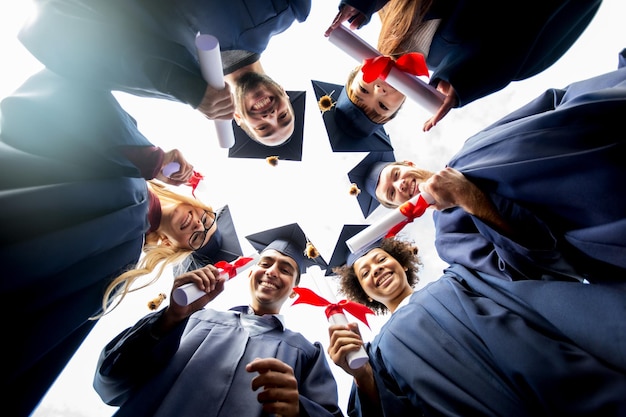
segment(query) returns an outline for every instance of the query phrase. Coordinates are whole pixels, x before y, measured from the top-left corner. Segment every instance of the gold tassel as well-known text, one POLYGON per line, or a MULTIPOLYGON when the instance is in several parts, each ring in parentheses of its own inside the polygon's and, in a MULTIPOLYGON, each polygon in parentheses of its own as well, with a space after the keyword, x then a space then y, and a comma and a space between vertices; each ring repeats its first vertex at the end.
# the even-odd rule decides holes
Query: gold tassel
POLYGON ((156 310, 166 298, 166 294, 162 293, 160 293, 157 297, 148 302, 148 308, 151 310, 156 310))

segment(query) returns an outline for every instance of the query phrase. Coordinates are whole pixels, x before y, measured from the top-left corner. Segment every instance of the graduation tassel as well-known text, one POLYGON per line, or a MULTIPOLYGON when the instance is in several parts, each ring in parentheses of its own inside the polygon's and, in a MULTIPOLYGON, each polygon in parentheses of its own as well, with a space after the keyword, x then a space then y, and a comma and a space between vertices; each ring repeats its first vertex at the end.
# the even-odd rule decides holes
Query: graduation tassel
POLYGON ((157 297, 149 301, 147 305, 150 310, 156 310, 166 298, 166 296, 164 293, 160 293, 157 297))

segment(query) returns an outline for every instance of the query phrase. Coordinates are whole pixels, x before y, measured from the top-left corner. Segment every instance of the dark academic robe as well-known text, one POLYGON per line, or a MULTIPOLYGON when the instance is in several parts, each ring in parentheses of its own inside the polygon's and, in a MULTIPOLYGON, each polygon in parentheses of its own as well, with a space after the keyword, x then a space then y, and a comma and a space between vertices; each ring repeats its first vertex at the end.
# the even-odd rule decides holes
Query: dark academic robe
POLYGON ((102 351, 94 381, 94 387, 105 403, 121 407, 115 416, 210 417, 260 417, 266 415, 257 399, 258 392, 251 389, 252 379, 258 375, 245 370, 246 365, 256 358, 277 358, 292 367, 298 383, 300 415, 320 417, 343 416, 338 404, 336 383, 327 363, 323 348, 319 342, 311 343, 302 335, 285 328, 279 316, 271 315, 257 316, 250 312, 246 305, 224 312, 205 308, 195 313, 169 333, 159 338, 153 336, 152 327, 161 315, 162 311, 148 315, 113 339, 102 351))
POLYGON ((374 417, 455 416, 533 417, 548 416, 626 416, 626 292, 610 286, 558 281, 512 281, 477 272, 456 264, 446 269, 442 277, 410 296, 408 303, 395 311, 367 349, 380 395, 380 406, 372 404, 353 387, 348 412, 350 416, 374 417))
POLYGON ((147 218, 149 198, 146 183, 139 170, 117 150, 124 147, 153 147, 136 129, 135 122, 119 105, 110 92, 91 90, 74 81, 65 80, 45 70, 30 78, 12 95, 1 102, 0 164, 3 173, 0 177, 0 249, 2 313, 7 340, 4 346, 8 359, 4 365, 3 390, 11 416, 26 416, 32 412, 97 321, 87 320, 101 311, 102 298, 106 285, 125 268, 134 265, 139 258, 148 224, 147 218))
MULTIPOLYGON (((432 71, 430 83, 436 85, 440 79, 449 82, 456 90, 460 107, 502 89, 514 81, 526 79, 547 69, 566 53, 587 27, 601 5, 601 0, 539 0, 520 2, 504 2, 497 0, 482 0, 478 2, 471 0, 435 0, 424 19, 441 19, 441 23, 433 37, 426 61, 428 68, 432 71)), ((339 5, 348 4, 363 12, 369 17, 385 5, 390 0, 342 0, 339 5)))
MULTIPOLYGON (((505 199, 524 208, 526 212, 520 209, 506 218, 515 225, 517 230, 530 241, 534 238, 531 229, 525 225, 543 222, 553 236, 555 246, 578 272, 579 276, 592 282, 607 281, 624 281, 626 274, 626 166, 623 157, 626 153, 626 136, 623 131, 623 120, 626 113, 626 66, 615 71, 573 84, 563 89, 550 89, 533 101, 469 138, 447 165, 460 171, 469 179, 491 195, 496 204, 505 199)), ((467 263, 467 245, 463 247, 454 244, 461 234, 466 240, 474 237, 474 248, 482 247, 479 222, 455 210, 446 210, 435 214, 437 230, 437 248, 441 257, 448 262, 457 262, 472 267, 476 266, 473 260, 467 263)))
POLYGON ((60 74, 137 95, 173 100, 188 104, 195 108, 200 104, 207 86, 198 63, 195 39, 198 32, 215 36, 219 41, 221 51, 242 50, 261 55, 272 37, 285 31, 296 21, 305 22, 311 7, 311 0, 270 1, 264 0, 73 0, 36 0, 37 11, 18 34, 19 39, 30 52, 47 67, 60 74))

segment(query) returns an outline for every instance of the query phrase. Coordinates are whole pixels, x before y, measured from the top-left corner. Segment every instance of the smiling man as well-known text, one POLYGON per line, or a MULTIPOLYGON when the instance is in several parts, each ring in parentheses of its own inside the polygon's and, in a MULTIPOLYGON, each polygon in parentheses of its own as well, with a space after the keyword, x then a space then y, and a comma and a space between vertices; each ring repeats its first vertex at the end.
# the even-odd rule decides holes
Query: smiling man
POLYGON ((106 403, 120 407, 115 416, 224 416, 255 417, 261 415, 339 417, 343 415, 338 405, 337 386, 320 342, 311 343, 302 335, 287 329, 280 311, 308 266, 317 265, 325 268, 328 264, 320 257, 309 258, 304 253, 308 241, 300 227, 296 223, 245 236, 259 253, 259 260, 248 272, 250 299, 249 305, 236 306, 225 312, 203 307, 224 291, 224 280, 215 266, 211 265, 179 275, 173 284, 174 289, 187 283, 194 283, 207 293, 186 307, 171 300, 169 307, 148 315, 119 335, 105 347, 100 358, 94 382, 95 389, 106 403))
POLYGON ((264 73, 260 60, 272 37, 285 31, 296 21, 303 22, 309 16, 311 0, 292 0, 278 3, 267 0, 251 1, 239 0, 225 2, 218 0, 161 1, 115 0, 100 2, 85 0, 34 0, 37 8, 33 16, 20 31, 19 39, 34 56, 50 69, 64 76, 89 82, 107 89, 122 91, 141 96, 172 100, 188 104, 211 120, 235 120, 253 140, 271 146, 277 146, 289 140, 294 131, 295 118, 289 97, 281 87, 264 73), (203 78, 198 60, 195 41, 197 33, 213 35, 218 39, 226 85, 223 89, 213 89, 203 78), (235 98, 233 92, 240 89, 238 81, 243 74, 250 76, 251 82, 245 82, 235 98))

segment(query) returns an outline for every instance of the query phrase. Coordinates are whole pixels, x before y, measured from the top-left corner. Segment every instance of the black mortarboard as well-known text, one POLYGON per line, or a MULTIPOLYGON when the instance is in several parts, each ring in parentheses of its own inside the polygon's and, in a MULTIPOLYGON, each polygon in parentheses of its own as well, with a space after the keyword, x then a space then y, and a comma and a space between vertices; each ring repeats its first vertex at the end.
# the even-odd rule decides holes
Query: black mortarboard
POLYGON ((217 229, 207 244, 198 250, 195 251, 180 264, 174 267, 174 274, 177 276, 185 272, 197 269, 210 264, 214 264, 220 261, 232 262, 243 255, 238 236, 236 232, 230 211, 227 204, 216 212, 216 219, 217 229))
POLYGON ((376 198, 376 187, 378 183, 380 173, 384 167, 395 160, 394 152, 390 152, 371 152, 348 173, 350 182, 355 183, 361 191, 357 196, 357 199, 364 217, 368 217, 380 204, 376 198))
POLYGON ((348 97, 343 86, 319 81, 311 80, 318 104, 322 96, 329 96, 335 105, 320 109, 333 152, 346 152, 393 151, 390 138, 386 132, 383 125, 371 121, 362 110, 355 105, 348 97))
POLYGON ((270 146, 264 145, 250 138, 246 132, 233 121, 232 122, 235 140, 235 144, 229 149, 228 158, 249 158, 264 159, 270 156, 278 156, 279 160, 283 160, 302 161, 302 155, 306 91, 287 91, 294 111, 295 118, 295 122, 294 132, 287 142, 277 146, 270 146))
POLYGON ((343 226, 342 230, 338 239, 327 269, 325 275, 328 276, 333 274, 332 269, 338 267, 345 265, 351 265, 359 258, 375 247, 379 246, 382 239, 380 239, 360 250, 356 253, 352 253, 345 242, 363 230, 368 227, 368 225, 360 224, 349 224, 343 226))
POLYGON ((307 267, 317 265, 322 269, 326 268, 327 264, 320 255, 314 258, 312 258, 306 255, 307 245, 308 240, 300 227, 296 222, 291 224, 267 230, 246 236, 246 238, 259 253, 267 249, 273 249, 281 253, 294 259, 298 265, 301 274, 305 273, 307 267))

